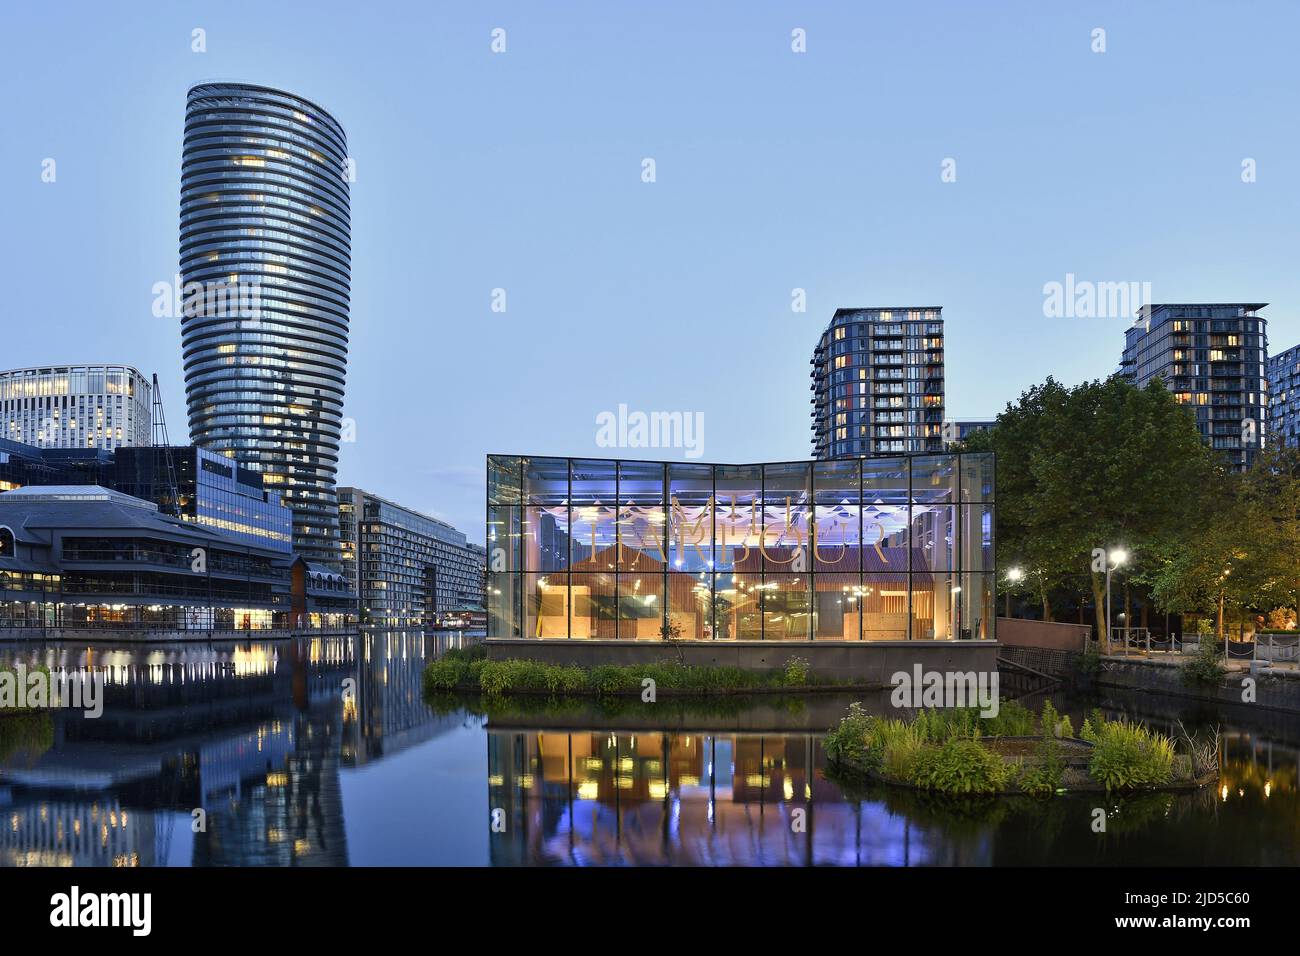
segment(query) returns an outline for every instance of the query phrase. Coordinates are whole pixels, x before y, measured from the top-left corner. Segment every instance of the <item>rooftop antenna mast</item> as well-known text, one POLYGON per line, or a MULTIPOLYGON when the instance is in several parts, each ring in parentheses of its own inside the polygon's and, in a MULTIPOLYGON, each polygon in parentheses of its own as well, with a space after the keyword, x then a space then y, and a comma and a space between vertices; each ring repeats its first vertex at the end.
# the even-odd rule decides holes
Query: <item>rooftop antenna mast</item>
POLYGON ((153 465, 154 497, 163 512, 179 517, 179 497, 175 470, 162 401, 158 377, 155 372, 152 377, 152 444, 155 449, 162 448, 161 457, 155 451, 153 465))

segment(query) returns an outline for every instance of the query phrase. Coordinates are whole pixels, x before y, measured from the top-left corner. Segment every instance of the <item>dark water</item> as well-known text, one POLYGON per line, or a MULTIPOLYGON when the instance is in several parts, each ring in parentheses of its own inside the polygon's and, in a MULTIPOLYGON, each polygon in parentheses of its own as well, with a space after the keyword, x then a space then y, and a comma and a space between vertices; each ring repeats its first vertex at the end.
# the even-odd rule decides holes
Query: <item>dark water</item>
MULTIPOLYGON (((422 663, 465 637, 381 633, 293 642, 174 645, 0 645, 0 662, 95 668, 105 674, 107 705, 99 720, 66 709, 33 717, 0 717, 0 865, 750 865, 1166 865, 1300 864, 1300 718, 1245 708, 1220 711, 1151 696, 1056 701, 1077 716, 1091 706, 1144 719, 1163 728, 1221 726, 1224 738, 1222 781, 1197 793, 1109 799, 1094 795, 955 803, 883 787, 856 793, 825 777, 821 733, 848 704, 847 698, 767 699, 746 705, 515 706, 486 713, 463 701, 421 699, 422 663), (1106 833, 1093 832, 1096 808, 1106 812, 1106 833), (206 816, 196 833, 195 809, 206 816)), ((883 711, 884 697, 863 702, 883 711)))

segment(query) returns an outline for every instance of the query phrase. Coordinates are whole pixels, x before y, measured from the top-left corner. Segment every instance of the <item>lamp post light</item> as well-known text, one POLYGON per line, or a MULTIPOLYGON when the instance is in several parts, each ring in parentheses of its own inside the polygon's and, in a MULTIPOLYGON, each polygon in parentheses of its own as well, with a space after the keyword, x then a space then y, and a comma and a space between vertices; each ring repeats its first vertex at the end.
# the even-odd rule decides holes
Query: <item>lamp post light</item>
MULTIPOLYGON (((1016 566, 1007 570, 1007 580, 1012 584, 1018 584, 1024 579, 1025 573, 1020 567, 1016 566)), ((1005 615, 1008 619, 1012 616, 1011 605, 1011 589, 1009 586, 1006 591, 1005 598, 1006 608, 1005 615)))
POLYGON ((1231 573, 1231 567, 1227 567, 1220 578, 1220 587, 1218 617, 1216 631, 1216 636, 1222 636, 1224 640, 1224 661, 1226 666, 1229 662, 1229 654, 1228 645, 1229 637, 1225 620, 1225 612, 1226 590, 1223 583, 1231 573))
POLYGON ((1106 639, 1109 650, 1112 640, 1111 611, 1111 581, 1112 571, 1127 561, 1128 553, 1122 548, 1118 548, 1108 552, 1106 566, 1106 639))

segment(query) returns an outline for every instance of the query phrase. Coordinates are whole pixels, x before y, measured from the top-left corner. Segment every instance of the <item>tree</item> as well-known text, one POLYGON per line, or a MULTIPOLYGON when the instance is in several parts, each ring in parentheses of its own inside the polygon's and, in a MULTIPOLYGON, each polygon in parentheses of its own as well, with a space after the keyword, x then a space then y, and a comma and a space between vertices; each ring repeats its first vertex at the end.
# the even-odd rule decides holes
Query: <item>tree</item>
POLYGON ((1042 514, 1036 495, 1037 482, 1034 476, 1034 451, 1047 445, 1047 433, 1060 418, 1059 411, 1069 396, 1064 387, 1050 378, 1043 384, 1023 393, 1017 406, 1008 405, 993 430, 973 433, 966 441, 967 451, 994 451, 998 455, 996 505, 998 558, 1000 567, 1020 566, 1025 571, 1027 584, 1043 609, 1044 620, 1053 620, 1050 593, 1066 582, 1069 562, 1059 537, 1040 533, 1042 514))
POLYGON ((1300 455, 1293 449, 1261 451, 1249 473, 1229 476, 1199 510, 1200 525, 1184 542, 1182 548, 1162 561, 1153 574, 1153 593, 1159 605, 1178 613, 1209 612, 1215 616, 1217 637, 1224 638, 1227 610, 1259 609, 1266 611, 1294 605, 1300 589, 1300 455))
POLYGON ((1055 586, 1091 592, 1099 634, 1105 637, 1105 577, 1094 562, 1094 550, 1125 546, 1134 562, 1124 570, 1129 581, 1147 582, 1154 566, 1176 554, 1196 525, 1194 504, 1214 495, 1223 479, 1223 465, 1202 442, 1192 413, 1158 382, 1140 390, 1117 376, 1068 389, 1051 379, 1027 391, 999 417, 995 429, 974 437, 967 447, 992 449, 998 456, 997 521, 1000 565, 1021 564, 1038 585, 1046 619, 1052 619, 1048 595, 1055 586))

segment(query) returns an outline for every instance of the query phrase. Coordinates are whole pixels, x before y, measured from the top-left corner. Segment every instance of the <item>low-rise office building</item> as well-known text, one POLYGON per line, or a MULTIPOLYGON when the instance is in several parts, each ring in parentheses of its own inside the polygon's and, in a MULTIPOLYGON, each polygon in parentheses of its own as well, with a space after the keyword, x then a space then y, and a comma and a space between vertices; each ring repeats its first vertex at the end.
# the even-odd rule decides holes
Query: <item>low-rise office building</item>
POLYGON ((113 460, 113 452, 97 448, 61 449, 46 449, 23 443, 0 438, 0 493, 28 485, 62 485, 105 484, 113 460))
POLYGON ((27 486, 73 485, 97 485, 157 504, 162 512, 228 533, 247 543, 265 546, 288 554, 292 548, 292 511, 284 504, 278 492, 263 487, 263 476, 231 458, 192 446, 119 448, 111 451, 100 449, 45 449, 0 439, 0 492, 27 486))
POLYGON ((169 448, 154 447, 118 449, 111 472, 112 487, 127 494, 153 501, 168 511, 171 479, 176 485, 175 511, 181 518, 228 533, 236 539, 286 553, 292 552, 292 511, 283 502, 279 492, 264 487, 262 474, 244 466, 236 459, 194 446, 180 446, 169 448))
POLYGON ((241 540, 228 533, 162 513, 156 504, 96 485, 30 486, 0 494, 0 628, 113 628, 124 632, 250 630, 344 627, 355 623, 355 599, 340 574, 327 581, 323 572, 281 550, 241 540))

